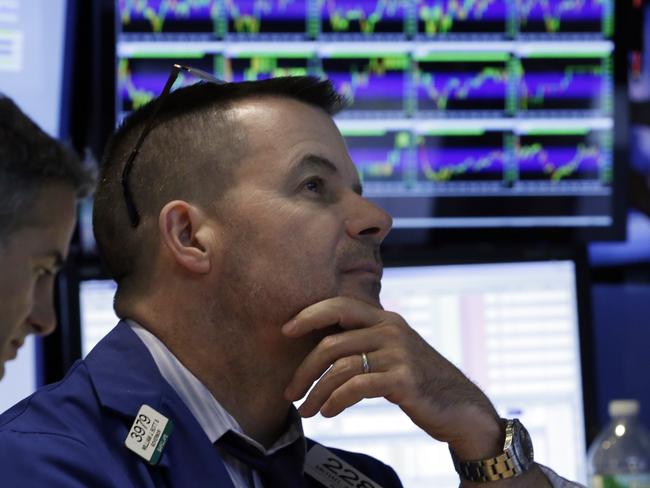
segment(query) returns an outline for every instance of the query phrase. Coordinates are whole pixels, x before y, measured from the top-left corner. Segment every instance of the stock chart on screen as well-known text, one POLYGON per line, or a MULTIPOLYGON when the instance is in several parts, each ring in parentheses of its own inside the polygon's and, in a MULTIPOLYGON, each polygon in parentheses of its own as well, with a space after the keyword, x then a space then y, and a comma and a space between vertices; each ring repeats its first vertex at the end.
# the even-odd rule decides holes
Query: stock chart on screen
POLYGON ((269 77, 311 75, 330 79, 338 91, 349 99, 349 108, 335 117, 363 181, 365 195, 393 214, 395 228, 473 229, 528 228, 606 229, 614 225, 615 177, 614 165, 615 95, 615 0, 117 0, 117 111, 119 119, 156 96, 162 89, 172 63, 180 62, 208 71, 227 81, 261 80, 269 77))

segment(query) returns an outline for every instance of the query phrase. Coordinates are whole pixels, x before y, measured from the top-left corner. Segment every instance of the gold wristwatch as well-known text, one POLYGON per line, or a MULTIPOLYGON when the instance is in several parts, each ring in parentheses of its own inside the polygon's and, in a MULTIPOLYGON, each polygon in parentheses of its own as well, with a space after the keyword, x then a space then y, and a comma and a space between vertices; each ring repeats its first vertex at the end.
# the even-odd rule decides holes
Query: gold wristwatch
POLYGON ((517 476, 531 468, 534 464, 534 453, 531 439, 527 431, 518 419, 504 420, 506 426, 505 439, 503 453, 496 457, 477 461, 459 461, 452 451, 452 457, 456 471, 462 479, 475 482, 481 482, 496 481, 517 476))

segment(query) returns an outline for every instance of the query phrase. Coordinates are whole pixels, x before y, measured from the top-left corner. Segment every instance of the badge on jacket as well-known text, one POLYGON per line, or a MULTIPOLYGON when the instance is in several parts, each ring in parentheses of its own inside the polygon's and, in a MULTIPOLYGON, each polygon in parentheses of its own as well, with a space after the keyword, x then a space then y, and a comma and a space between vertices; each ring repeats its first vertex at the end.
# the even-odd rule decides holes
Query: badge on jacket
POLYGON ((382 488, 380 485, 368 478, 362 473, 352 466, 322 446, 315 444, 307 453, 305 464, 305 472, 328 488, 382 488))
POLYGON ((125 440, 126 447, 147 461, 151 465, 157 464, 173 428, 173 423, 166 417, 144 403, 140 408, 125 440))

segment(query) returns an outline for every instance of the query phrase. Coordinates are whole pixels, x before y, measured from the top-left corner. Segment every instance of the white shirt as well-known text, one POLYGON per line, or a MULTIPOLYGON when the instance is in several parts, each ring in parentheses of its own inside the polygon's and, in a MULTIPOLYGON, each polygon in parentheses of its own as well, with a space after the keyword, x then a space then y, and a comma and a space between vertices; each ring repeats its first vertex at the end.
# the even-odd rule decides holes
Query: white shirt
MULTIPOLYGON (((225 432, 232 430, 238 433, 250 443, 266 454, 271 454, 304 436, 300 420, 295 412, 289 428, 269 449, 265 449, 262 445, 244 434, 242 429, 238 423, 218 402, 203 383, 190 372, 157 337, 132 320, 126 320, 131 328, 142 341, 152 356, 163 378, 170 384, 193 415, 213 445, 225 432)), ((224 464, 236 488, 263 488, 259 474, 237 459, 224 451, 220 450, 224 464)))

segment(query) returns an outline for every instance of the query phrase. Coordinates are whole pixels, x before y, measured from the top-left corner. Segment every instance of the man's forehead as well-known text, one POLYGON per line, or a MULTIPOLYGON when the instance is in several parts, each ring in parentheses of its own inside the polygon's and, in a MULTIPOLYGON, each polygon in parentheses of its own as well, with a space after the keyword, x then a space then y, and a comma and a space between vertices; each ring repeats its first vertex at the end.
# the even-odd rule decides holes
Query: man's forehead
POLYGON ((240 123, 246 132, 249 149, 268 156, 271 148, 282 152, 282 156, 287 156, 285 171, 292 172, 302 169, 318 169, 340 174, 344 179, 358 183, 358 173, 351 160, 342 136, 329 114, 319 108, 291 98, 266 96, 239 101, 230 108, 233 119, 240 123))
POLYGON ((48 225, 38 224, 31 222, 17 229, 9 238, 7 242, 7 249, 12 252, 16 250, 23 254, 28 255, 34 258, 52 261, 56 266, 60 267, 67 258, 69 247, 69 236, 63 233, 61 225, 52 224, 48 225))
POLYGON ((65 184, 50 184, 40 189, 34 196, 34 200, 32 204, 22 217, 20 226, 13 238, 40 255, 51 255, 60 260, 64 259, 67 254, 70 240, 76 221, 76 193, 73 188, 65 184))

